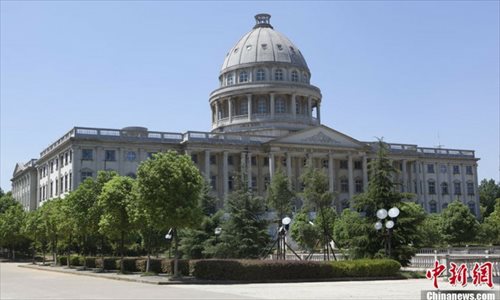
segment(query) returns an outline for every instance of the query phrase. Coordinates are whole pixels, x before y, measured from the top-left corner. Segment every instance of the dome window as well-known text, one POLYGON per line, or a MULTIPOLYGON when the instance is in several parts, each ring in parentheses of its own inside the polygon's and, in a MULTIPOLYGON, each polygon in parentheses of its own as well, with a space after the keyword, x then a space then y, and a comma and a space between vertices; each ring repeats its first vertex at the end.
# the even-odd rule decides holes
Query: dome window
POLYGON ((282 52, 283 48, 281 44, 277 44, 277 47, 280 52, 281 50, 282 52))
POLYGON ((262 114, 267 113, 267 107, 266 100, 262 97, 260 98, 259 99, 257 105, 257 113, 262 114))
POLYGON ((290 45, 290 50, 292 54, 295 54, 295 49, 291 46, 290 45))
POLYGON ((292 71, 291 76, 291 81, 296 82, 298 81, 298 75, 297 71, 292 71))
POLYGON ((275 80, 278 81, 283 81, 283 73, 282 69, 277 69, 275 72, 275 80))
POLYGON ((256 75, 256 80, 259 81, 264 81, 266 80, 265 75, 265 71, 262 69, 258 69, 256 75))
POLYGON ((237 53, 239 49, 240 48, 235 48, 234 51, 234 53, 237 53))
POLYGON ((241 73, 240 71, 239 77, 239 81, 240 83, 245 82, 249 81, 248 80, 248 73, 246 71, 242 71, 241 73))
POLYGON ((308 75, 305 73, 303 73, 302 80, 304 83, 308 83, 308 75))
POLYGON ((252 47, 252 45, 247 45, 246 47, 247 51, 250 51, 252 47))
POLYGON ((276 100, 275 105, 275 109, 276 113, 285 113, 285 100, 282 98, 280 97, 276 100))
POLYGON ((267 49, 267 44, 261 44, 262 49, 265 50, 267 49))
POLYGON ((233 75, 231 74, 227 76, 227 85, 233 85, 233 75))

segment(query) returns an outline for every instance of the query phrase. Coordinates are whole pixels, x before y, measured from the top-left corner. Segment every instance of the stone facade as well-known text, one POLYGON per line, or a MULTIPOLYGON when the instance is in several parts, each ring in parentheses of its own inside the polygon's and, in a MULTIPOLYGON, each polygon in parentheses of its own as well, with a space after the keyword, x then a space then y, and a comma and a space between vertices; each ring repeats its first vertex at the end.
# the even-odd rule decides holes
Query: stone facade
MULTIPOLYGON (((267 187, 277 169, 283 170, 288 176, 295 191, 300 191, 302 187, 299 177, 308 162, 328 173, 331 191, 337 195, 333 204, 338 211, 351 206, 353 196, 366 190, 369 177, 367 163, 376 156, 377 143, 360 141, 321 124, 320 110, 322 98, 320 89, 310 84, 311 73, 299 49, 270 25, 270 15, 261 14, 256 16, 257 24, 228 52, 219 76, 220 86, 210 94, 209 103, 212 119, 212 132, 189 131, 185 133, 158 132, 139 127, 128 127, 120 129, 87 128, 75 127, 41 153, 36 163, 36 201, 39 205, 51 198, 62 197, 75 188, 87 177, 95 177, 99 170, 114 170, 123 175, 134 177, 139 163, 157 152, 173 150, 190 155, 219 199, 221 207, 224 198, 233 188, 233 177, 237 174, 244 174, 248 185, 258 195, 265 196, 267 187)), ((394 179, 401 191, 414 193, 416 202, 421 204, 427 212, 439 212, 455 199, 462 201, 478 216, 479 212, 479 202, 477 172, 477 160, 473 151, 437 148, 425 148, 407 144, 388 143, 390 157, 399 172, 394 179)), ((303 204, 298 197, 295 202, 296 210, 303 204)), ((20 177, 15 173, 13 183, 20 177)))

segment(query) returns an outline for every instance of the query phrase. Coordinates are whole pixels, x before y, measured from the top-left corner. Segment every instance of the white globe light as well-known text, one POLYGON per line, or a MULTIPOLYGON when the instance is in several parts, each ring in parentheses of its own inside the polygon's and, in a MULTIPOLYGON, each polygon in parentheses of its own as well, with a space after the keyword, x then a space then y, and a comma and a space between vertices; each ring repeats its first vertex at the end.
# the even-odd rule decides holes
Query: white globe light
POLYGON ((392 220, 390 220, 385 223, 386 228, 391 229, 393 228, 395 224, 394 223, 392 220))
POLYGON ((388 215, 392 218, 396 218, 399 214, 400 212, 398 208, 396 207, 391 208, 388 212, 388 215))
POLYGON ((215 235, 220 235, 222 231, 222 228, 220 227, 216 227, 214 231, 215 235))
POLYGON ((291 223, 291 218, 287 217, 286 217, 282 219, 282 223, 283 225, 287 225, 291 223))
POLYGON ((379 221, 377 221, 374 226, 376 230, 378 230, 382 229, 383 226, 381 222, 379 221))
POLYGON ((379 209, 376 213, 378 219, 385 219, 387 216, 387 210, 383 209, 379 209))

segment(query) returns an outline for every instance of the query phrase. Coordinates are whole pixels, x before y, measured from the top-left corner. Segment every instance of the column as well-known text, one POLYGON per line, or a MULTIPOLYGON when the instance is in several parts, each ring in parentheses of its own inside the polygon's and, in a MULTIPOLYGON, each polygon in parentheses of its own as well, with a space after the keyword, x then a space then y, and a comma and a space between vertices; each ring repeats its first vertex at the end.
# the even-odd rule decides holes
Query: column
POLYGON ((473 169, 474 175, 473 173, 474 181, 474 189, 475 207, 475 216, 479 218, 480 216, 480 203, 478 185, 478 179, 477 164, 475 164, 473 165, 473 169))
POLYGON ((269 153, 269 169, 270 179, 272 180, 274 174, 275 164, 275 160, 274 153, 269 153))
POLYGON ((249 189, 252 189, 252 154, 249 152, 247 155, 247 162, 246 164, 247 168, 248 186, 249 189))
POLYGON ((403 174, 402 178, 403 182, 402 189, 403 192, 409 192, 408 183, 407 166, 407 160, 402 160, 402 176, 403 174))
POLYGON ((428 203, 428 190, 426 174, 425 163, 423 162, 421 162, 421 171, 423 178, 423 180, 421 188, 423 192, 424 198, 424 206, 425 210, 429 212, 430 211, 428 203))
POLYGON ((442 207, 442 203, 441 184, 441 172, 440 165, 439 163, 435 163, 436 181, 436 191, 439 205, 438 210, 438 212, 441 212, 442 207))
POLYGON ((363 186, 364 192, 367 192, 368 188, 368 173, 367 158, 365 153, 362 158, 362 164, 363 182, 363 186))
POLYGON ((291 99, 291 109, 293 117, 294 119, 296 116, 296 94, 292 94, 291 99))
POLYGON ((317 119, 319 125, 321 122, 320 109, 320 105, 319 100, 316 105, 318 106, 316 106, 317 108, 317 119))
POLYGON ((349 196, 351 202, 352 200, 354 191, 353 172, 353 161, 352 156, 350 153, 348 156, 348 178, 349 196))
POLYGON ((219 122, 219 114, 220 110, 219 105, 219 103, 216 99, 215 108, 215 112, 216 114, 215 119, 217 126, 219 122))
POLYGON ((274 93, 270 93, 270 109, 271 117, 274 117, 275 111, 275 104, 274 93))
POLYGON ((250 94, 245 95, 247 96, 247 103, 248 109, 247 107, 248 115, 248 121, 251 121, 252 109, 252 95, 250 94))
POLYGON ((223 153, 223 186, 224 196, 226 196, 227 195, 229 190, 228 181, 228 153, 229 152, 225 151, 223 153))
POLYGON ((462 194, 460 198, 461 201, 465 204, 466 204, 466 194, 466 180, 465 178, 466 168, 462 163, 461 165, 461 188, 462 194))
POLYGON ((242 182, 242 184, 245 180, 245 176, 247 176, 246 171, 246 154, 245 152, 241 152, 240 155, 240 174, 242 182))
POLYGON ((205 160, 204 173, 206 182, 209 184, 211 183, 210 170, 210 152, 209 150, 205 150, 205 160))
POLYGON ((308 105, 307 108, 308 117, 311 118, 312 116, 312 98, 310 95, 307 100, 308 101, 307 104, 308 105))
POLYGON ((286 155, 287 174, 287 175, 289 186, 290 189, 292 186, 292 169, 291 156, 289 152, 287 152, 286 155))
POLYGON ((329 153, 328 158, 329 159, 328 164, 329 182, 329 190, 330 192, 334 192, 334 186, 335 182, 334 175, 334 165, 333 154, 331 153, 329 153))
POLYGON ((453 166, 449 163, 447 164, 448 182, 448 192, 450 203, 453 199, 452 194, 453 185, 452 176, 452 170, 453 166))
POLYGON ((229 123, 233 122, 232 121, 232 114, 233 100, 230 96, 230 98, 228 98, 228 115, 229 123))

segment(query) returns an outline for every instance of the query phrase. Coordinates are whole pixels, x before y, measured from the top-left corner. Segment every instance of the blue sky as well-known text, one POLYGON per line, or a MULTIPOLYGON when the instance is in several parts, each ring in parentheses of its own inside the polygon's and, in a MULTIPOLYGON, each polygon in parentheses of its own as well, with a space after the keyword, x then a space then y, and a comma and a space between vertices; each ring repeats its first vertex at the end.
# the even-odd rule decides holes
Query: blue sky
POLYGON ((270 13, 272 25, 291 39, 302 52, 312 73, 311 82, 323 91, 322 120, 324 124, 362 141, 383 137, 388 142, 408 143, 431 147, 442 145, 447 148, 476 150, 479 160, 479 178, 499 178, 499 1, 324 1, 262 2, 80 1, 1 1, 1 43, 0 65, 1 129, 0 180, 2 189, 10 191, 10 179, 16 162, 37 158, 42 150, 75 126, 118 128, 129 126, 145 126, 151 130, 181 132, 189 130, 210 131, 208 94, 218 86, 218 74, 226 53, 254 24, 253 15, 262 12, 270 13))

